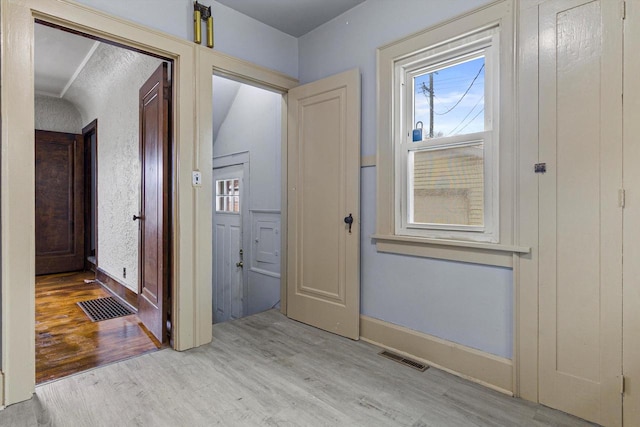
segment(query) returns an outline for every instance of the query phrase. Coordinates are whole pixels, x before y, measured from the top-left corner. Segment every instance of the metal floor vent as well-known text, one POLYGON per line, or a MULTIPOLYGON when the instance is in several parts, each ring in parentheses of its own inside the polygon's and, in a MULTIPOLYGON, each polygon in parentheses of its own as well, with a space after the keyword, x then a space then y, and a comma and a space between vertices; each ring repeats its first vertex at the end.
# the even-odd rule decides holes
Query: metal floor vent
POLYGON ((378 354, 389 359, 423 372, 430 367, 429 366, 404 357, 400 355, 384 350, 378 354))
POLYGON ((133 312, 123 305, 114 297, 106 297, 91 300, 83 301, 77 303, 80 307, 91 320, 92 322, 96 322, 134 314, 133 312))

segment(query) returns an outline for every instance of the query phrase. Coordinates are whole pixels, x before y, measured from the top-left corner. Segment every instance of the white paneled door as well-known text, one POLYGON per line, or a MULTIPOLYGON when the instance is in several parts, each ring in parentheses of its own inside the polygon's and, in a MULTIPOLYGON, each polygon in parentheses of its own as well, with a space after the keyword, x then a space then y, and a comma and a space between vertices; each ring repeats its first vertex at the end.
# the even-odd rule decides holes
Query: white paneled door
POLYGON ((213 177, 214 179, 213 246, 214 275, 213 280, 213 322, 218 323, 233 319, 241 318, 244 314, 243 306, 244 298, 243 270, 244 266, 242 247, 242 241, 243 232, 242 227, 243 165, 214 169, 213 177))
POLYGON ((620 2, 612 0, 552 0, 540 5, 539 36, 540 161, 546 163, 546 173, 539 175, 539 301, 540 305, 539 378, 539 398, 541 403, 607 426, 622 425, 621 373, 622 369, 622 104, 622 59, 623 23, 620 11, 620 2))
POLYGON ((359 282, 360 146, 360 75, 357 69, 289 90, 288 101, 288 201, 287 316, 328 331, 354 339, 359 339, 359 324, 360 286, 359 282))

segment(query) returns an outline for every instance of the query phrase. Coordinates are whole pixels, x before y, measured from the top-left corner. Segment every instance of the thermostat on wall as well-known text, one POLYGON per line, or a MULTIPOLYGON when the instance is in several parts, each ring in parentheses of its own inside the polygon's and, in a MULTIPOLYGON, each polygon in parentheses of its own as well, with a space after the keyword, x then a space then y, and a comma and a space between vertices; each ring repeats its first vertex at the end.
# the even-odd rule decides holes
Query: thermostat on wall
POLYGON ((199 171, 193 171, 192 174, 192 184, 194 187, 198 187, 201 186, 202 181, 201 172, 199 171))

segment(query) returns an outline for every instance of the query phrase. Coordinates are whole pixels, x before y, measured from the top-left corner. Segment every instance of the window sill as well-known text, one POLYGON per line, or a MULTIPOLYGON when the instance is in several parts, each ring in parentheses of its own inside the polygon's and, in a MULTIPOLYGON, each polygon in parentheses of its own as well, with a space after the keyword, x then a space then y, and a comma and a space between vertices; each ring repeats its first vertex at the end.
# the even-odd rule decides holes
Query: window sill
POLYGON ((457 261, 512 268, 514 255, 530 253, 530 248, 517 246, 476 242, 427 238, 404 236, 375 234, 371 236, 376 242, 376 248, 380 252, 399 254, 457 261))

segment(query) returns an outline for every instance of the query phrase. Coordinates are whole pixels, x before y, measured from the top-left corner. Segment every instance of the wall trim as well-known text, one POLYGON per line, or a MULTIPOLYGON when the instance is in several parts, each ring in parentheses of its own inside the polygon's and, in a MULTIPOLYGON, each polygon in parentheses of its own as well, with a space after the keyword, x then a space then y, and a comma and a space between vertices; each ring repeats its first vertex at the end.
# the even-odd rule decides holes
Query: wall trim
POLYGON ((249 151, 241 151, 243 152, 232 153, 213 157, 213 167, 214 169, 243 164, 244 163, 248 163, 250 160, 250 155, 249 151))
POLYGON ((368 156, 362 156, 361 159, 361 168, 371 167, 375 167, 377 162, 377 160, 376 155, 370 155, 368 156))
MULTIPOLYGON (((196 111, 198 95, 194 79, 197 64, 196 47, 193 43, 92 9, 67 0, 2 0, 0 18, 2 59, 0 66, 2 116, 0 120, 2 156, 0 169, 2 252, 1 266, 2 368, 4 375, 4 405, 30 399, 35 391, 35 302, 34 159, 34 117, 33 52, 35 19, 174 60, 172 131, 173 151, 172 166, 173 174, 172 227, 175 237, 172 242, 172 279, 173 347, 177 350, 186 350, 211 341, 211 307, 207 310, 205 301, 211 306, 211 276, 210 259, 206 255, 211 253, 211 219, 200 213, 210 209, 210 197, 202 197, 202 192, 192 187, 192 171, 198 169, 206 155, 206 165, 211 166, 211 151, 197 139, 197 120, 196 111)), ((211 138, 205 144, 211 146, 211 138)))
POLYGON ((253 273, 271 277, 278 279, 280 279, 281 278, 281 274, 272 272, 267 270, 254 267, 250 268, 249 271, 253 273))
POLYGON ((6 405, 5 406, 4 393, 4 374, 1 370, 0 372, 0 410, 4 409, 6 405))
POLYGON ((360 338, 365 341, 378 346, 418 360, 432 366, 511 396, 513 395, 513 366, 511 360, 458 344, 371 317, 360 315, 360 338))
POLYGON ((96 280, 105 288, 122 302, 137 312, 138 310, 138 295, 121 282, 102 269, 98 267, 96 273, 96 280))

